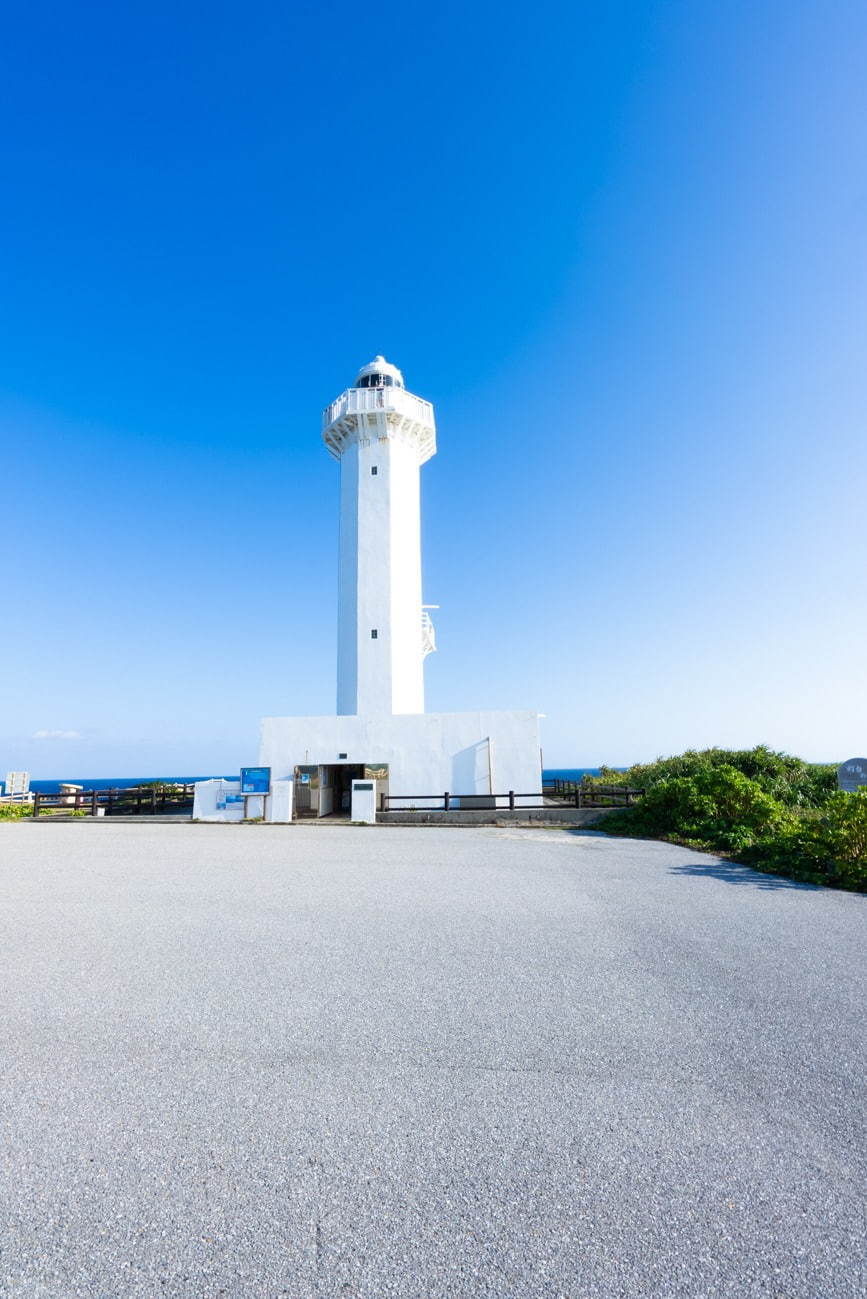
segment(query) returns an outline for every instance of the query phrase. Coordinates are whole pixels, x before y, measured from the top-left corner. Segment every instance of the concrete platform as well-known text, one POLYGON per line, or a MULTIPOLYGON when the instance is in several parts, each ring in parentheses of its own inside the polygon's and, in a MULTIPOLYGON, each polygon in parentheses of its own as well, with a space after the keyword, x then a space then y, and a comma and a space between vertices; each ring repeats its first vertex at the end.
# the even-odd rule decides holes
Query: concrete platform
POLYGON ((531 825, 535 824, 555 826, 590 826, 598 822, 615 809, 592 809, 568 807, 547 807, 543 808, 517 808, 512 812, 508 808, 490 809, 476 809, 423 812, 390 811, 377 813, 377 824, 407 825, 482 826, 531 825))
POLYGON ((865 1293, 866 1051, 864 1029, 867 897, 790 883, 674 846, 556 830, 462 827, 316 830, 303 826, 201 826, 83 821, 28 828, 0 823, 0 1113, 0 1294, 6 1299, 607 1299, 857 1299, 865 1293))

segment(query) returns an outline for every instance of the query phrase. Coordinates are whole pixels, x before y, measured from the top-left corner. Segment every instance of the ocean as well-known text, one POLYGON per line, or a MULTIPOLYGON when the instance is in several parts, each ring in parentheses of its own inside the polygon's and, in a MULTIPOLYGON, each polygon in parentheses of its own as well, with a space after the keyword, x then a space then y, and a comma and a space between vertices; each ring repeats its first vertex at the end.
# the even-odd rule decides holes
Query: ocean
MULTIPOLYGON (((50 794, 59 793, 61 784, 75 784, 86 790, 125 789, 158 781, 169 783, 187 784, 213 777, 204 775, 194 775, 190 776, 147 776, 136 778, 89 778, 73 777, 51 780, 30 780, 30 791, 50 794)), ((237 779, 239 773, 235 772, 231 778, 237 779)))
POLYGON ((585 775, 598 776, 601 769, 596 767, 589 768, 549 769, 543 769, 543 780, 559 780, 571 782, 579 782, 585 775))
MULTIPOLYGON (((124 789, 158 781, 185 784, 214 777, 205 775, 192 775, 176 776, 146 776, 135 778, 91 778, 73 777, 51 780, 32 780, 30 787, 33 792, 52 794, 59 793, 61 783, 70 783, 78 785, 87 790, 124 789)), ((567 769, 543 769, 543 779, 573 781, 580 781, 584 775, 599 775, 599 768, 571 768, 567 769)), ((224 773, 217 773, 228 779, 237 779, 239 773, 235 772, 228 776, 224 773)))

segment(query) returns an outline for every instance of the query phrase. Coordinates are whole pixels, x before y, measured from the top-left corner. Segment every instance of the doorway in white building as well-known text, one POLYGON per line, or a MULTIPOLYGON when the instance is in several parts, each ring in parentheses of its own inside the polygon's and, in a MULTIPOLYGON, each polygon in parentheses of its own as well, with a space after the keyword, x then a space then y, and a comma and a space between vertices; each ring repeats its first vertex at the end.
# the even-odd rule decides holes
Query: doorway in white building
POLYGON ((312 765, 301 765, 294 768, 294 814, 295 818, 315 817, 319 815, 320 782, 319 777, 320 767, 312 765))
POLYGON ((377 802, 383 792, 387 795, 389 768, 387 763, 359 763, 342 762, 332 764, 296 765, 294 769, 294 781, 295 795, 294 814, 297 819, 331 817, 349 819, 351 811, 351 792, 353 780, 375 780, 377 784, 377 802))
POLYGON ((363 779, 365 774, 364 764, 342 763, 320 767, 320 782, 319 813, 320 817, 327 816, 349 818, 351 810, 351 797, 352 781, 363 779))

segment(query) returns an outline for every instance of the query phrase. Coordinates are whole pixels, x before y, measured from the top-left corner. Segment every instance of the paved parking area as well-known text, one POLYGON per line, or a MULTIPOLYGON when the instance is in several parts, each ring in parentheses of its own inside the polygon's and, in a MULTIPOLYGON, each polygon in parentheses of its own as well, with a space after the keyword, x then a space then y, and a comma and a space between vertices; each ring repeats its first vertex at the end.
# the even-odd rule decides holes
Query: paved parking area
POLYGON ((789 884, 677 848, 552 830, 69 824, 0 825, 0 984, 2 988, 0 1296, 299 1299, 309 1296, 426 1299, 448 1296, 853 1299, 867 1293, 864 1108, 866 897, 789 884))

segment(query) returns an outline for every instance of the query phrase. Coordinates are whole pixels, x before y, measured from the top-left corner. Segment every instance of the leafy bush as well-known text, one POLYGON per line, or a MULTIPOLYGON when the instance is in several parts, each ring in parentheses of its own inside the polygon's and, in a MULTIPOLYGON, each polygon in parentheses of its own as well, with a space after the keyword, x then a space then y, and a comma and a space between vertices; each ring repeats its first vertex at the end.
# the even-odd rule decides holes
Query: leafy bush
POLYGON ((32 804, 25 802, 19 803, 6 803, 0 804, 0 820, 16 820, 26 816, 32 816, 32 804))
POLYGON ((774 833, 759 838, 739 853, 739 861, 764 871, 792 876, 814 882, 830 882, 827 866, 827 856, 822 847, 819 835, 818 818, 814 815, 794 818, 774 833))
POLYGON ((831 851, 836 870, 848 883, 861 887, 867 886, 867 788, 862 788, 853 793, 836 792, 826 806, 826 812, 820 824, 822 838, 831 851))
MULTIPOLYGON (((28 802, 10 804, 0 804, 0 820, 15 820, 33 817, 33 804, 28 802)), ((40 807, 40 817, 82 817, 89 816, 90 812, 88 808, 75 809, 70 807, 53 805, 40 807)))
POLYGON ((828 800, 822 814, 800 819, 782 834, 759 839, 743 857, 746 862, 764 869, 784 873, 795 873, 807 878, 854 889, 867 889, 867 789, 861 789, 854 793, 835 792, 828 800))
POLYGON ((634 807, 611 813, 601 825, 607 833, 669 839, 702 848, 736 855, 739 861, 770 872, 851 889, 867 890, 867 787, 849 795, 836 789, 836 769, 831 766, 810 766, 799 759, 761 747, 749 751, 697 750, 632 768, 623 774, 606 768, 593 784, 620 783, 647 791, 634 807))
POLYGON ((599 778, 587 778, 587 784, 620 784, 648 791, 661 782, 681 777, 697 777, 723 767, 733 768, 752 781, 756 782, 764 792, 788 807, 821 807, 836 788, 836 768, 832 765, 809 764, 794 756, 770 750, 767 746, 761 745, 749 750, 729 750, 714 748, 701 751, 690 750, 680 755, 658 759, 652 763, 635 765, 624 772, 603 766, 599 778))
POLYGON ((677 776, 654 783, 635 807, 612 815, 603 823, 606 831, 617 833, 675 837, 703 845, 728 851, 737 851, 783 826, 788 815, 785 807, 764 791, 757 782, 746 777, 732 766, 723 765, 716 767, 700 767, 691 776, 677 776))

